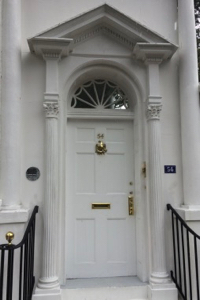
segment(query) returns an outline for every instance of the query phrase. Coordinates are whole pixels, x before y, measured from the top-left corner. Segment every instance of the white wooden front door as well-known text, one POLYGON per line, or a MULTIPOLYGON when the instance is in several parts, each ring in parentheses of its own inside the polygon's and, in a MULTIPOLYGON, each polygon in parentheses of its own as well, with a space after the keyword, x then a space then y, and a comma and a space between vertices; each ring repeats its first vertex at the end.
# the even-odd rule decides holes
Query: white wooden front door
POLYGON ((66 220, 67 242, 66 248, 67 266, 67 278, 80 278, 122 276, 136 275, 135 215, 129 215, 128 208, 128 197, 130 192, 134 192, 134 183, 133 176, 134 172, 133 129, 133 123, 130 121, 105 121, 71 120, 68 123, 67 150, 67 171, 66 220), (104 155, 98 155, 95 151, 95 145, 100 140, 106 143, 107 151, 104 155), (92 209, 92 203, 110 203, 110 209, 92 209), (99 138, 97 134, 103 135, 103 138, 99 138))

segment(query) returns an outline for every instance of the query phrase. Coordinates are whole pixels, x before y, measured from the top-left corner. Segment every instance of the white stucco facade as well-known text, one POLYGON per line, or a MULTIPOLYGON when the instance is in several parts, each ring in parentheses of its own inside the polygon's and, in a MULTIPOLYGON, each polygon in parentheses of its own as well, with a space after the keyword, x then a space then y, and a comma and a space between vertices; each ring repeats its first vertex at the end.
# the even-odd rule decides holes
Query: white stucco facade
POLYGON ((165 207, 168 202, 178 209, 191 227, 200 233, 200 198, 199 111, 199 102, 193 7, 192 0, 177 1, 171 0, 100 1, 28 0, 2 0, 1 5, 1 108, 1 141, 0 145, 1 161, 0 166, 1 182, 0 193, 2 202, 0 216, 1 235, 0 243, 4 243, 4 234, 11 229, 16 233, 16 244, 23 234, 24 225, 28 219, 28 213, 35 205, 39 206, 36 231, 35 266, 36 284, 33 300, 80 299, 93 299, 92 289, 81 296, 76 293, 76 286, 70 291, 65 287, 68 279, 88 277, 135 277, 143 285, 133 284, 113 292, 104 287, 98 291, 98 299, 127 299, 177 300, 177 291, 168 274, 173 266, 170 221, 165 207), (104 80, 117 86, 126 94, 129 104, 128 110, 107 109, 97 94, 98 109, 73 108, 71 102, 79 87, 93 80, 104 80), (105 216, 107 221, 100 223, 108 234, 107 249, 114 254, 112 272, 102 266, 94 249, 101 249, 97 231, 99 219, 103 219, 104 211, 99 209, 95 217, 90 207, 86 212, 78 197, 83 201, 111 203, 111 208, 105 216), (126 207, 128 198, 134 196, 134 216, 123 215, 121 203, 113 216, 115 198, 126 207), (95 151, 97 133, 102 135, 108 149, 107 153, 98 157, 95 151), (37 181, 29 181, 26 177, 26 170, 31 167, 37 167, 41 174, 37 181), (123 254, 130 247, 135 259, 130 258, 130 267, 118 267, 125 260, 123 254), (80 268, 87 263, 86 269, 96 262, 98 272, 91 271, 91 275, 80 268), (164 171, 164 166, 176 166, 176 171, 171 174, 164 171), (127 232, 133 234, 131 238, 121 239, 127 232), (118 231, 120 237, 111 240, 118 231), (74 270, 80 260, 81 267, 74 270), (83 215, 77 212, 80 205, 83 215), (127 248, 119 248, 124 242, 127 248), (84 159, 77 158, 80 152, 84 159), (124 150, 116 150, 119 145, 124 150), (106 178, 105 169, 110 176, 106 178))

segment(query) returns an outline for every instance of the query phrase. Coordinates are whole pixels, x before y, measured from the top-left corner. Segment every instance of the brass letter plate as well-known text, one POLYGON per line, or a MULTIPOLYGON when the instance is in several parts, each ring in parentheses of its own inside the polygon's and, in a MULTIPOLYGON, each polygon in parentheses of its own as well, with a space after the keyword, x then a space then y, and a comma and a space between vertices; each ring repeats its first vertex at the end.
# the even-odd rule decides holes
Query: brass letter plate
POLYGON ((110 203, 92 203, 92 209, 110 209, 111 205, 110 203))

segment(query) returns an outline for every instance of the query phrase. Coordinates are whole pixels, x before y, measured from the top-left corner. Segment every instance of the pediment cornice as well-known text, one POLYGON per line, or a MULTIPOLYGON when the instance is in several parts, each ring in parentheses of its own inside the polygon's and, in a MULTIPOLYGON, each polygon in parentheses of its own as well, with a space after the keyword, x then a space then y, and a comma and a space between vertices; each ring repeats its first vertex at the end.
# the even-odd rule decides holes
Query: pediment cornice
POLYGON ((44 51, 52 49, 52 53, 56 51, 61 53, 61 56, 68 56, 76 46, 99 35, 105 35, 123 45, 132 51, 137 43, 144 44, 167 44, 174 45, 161 36, 135 21, 108 5, 106 4, 78 16, 77 17, 60 24, 50 29, 43 32, 32 38, 28 39, 30 51, 42 56, 44 51))

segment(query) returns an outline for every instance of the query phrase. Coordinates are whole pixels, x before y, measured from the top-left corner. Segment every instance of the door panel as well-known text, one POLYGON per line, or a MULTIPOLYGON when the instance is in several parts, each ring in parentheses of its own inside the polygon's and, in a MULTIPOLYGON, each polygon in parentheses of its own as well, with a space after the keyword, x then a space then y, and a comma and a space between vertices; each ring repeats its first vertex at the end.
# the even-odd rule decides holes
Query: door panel
POLYGON ((67 251, 66 255, 67 259, 67 278, 74 278, 100 277, 136 275, 135 217, 128 214, 128 195, 133 189, 133 185, 129 185, 133 180, 134 169, 133 160, 133 126, 132 122, 118 121, 90 121, 82 120, 80 121, 70 120, 68 124, 67 142, 66 189, 66 211, 67 251), (104 135, 103 142, 106 143, 107 151, 104 155, 98 155, 95 151, 95 146, 99 139, 98 134, 104 135), (110 209, 92 209, 91 203, 110 203, 110 209))
POLYGON ((90 263, 95 262, 95 220, 89 219, 76 219, 75 234, 75 262, 79 264, 82 263, 90 263))

